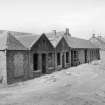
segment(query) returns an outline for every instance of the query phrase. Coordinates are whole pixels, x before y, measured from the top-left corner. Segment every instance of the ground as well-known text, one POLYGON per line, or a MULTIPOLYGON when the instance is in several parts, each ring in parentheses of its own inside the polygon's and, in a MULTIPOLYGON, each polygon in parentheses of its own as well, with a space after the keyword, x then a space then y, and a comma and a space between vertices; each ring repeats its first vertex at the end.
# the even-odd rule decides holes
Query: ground
POLYGON ((103 59, 102 60, 93 62, 88 64, 83 64, 79 66, 70 68, 55 72, 51 74, 48 74, 39 78, 38 78, 24 82, 12 84, 7 87, 2 87, 1 85, 0 92, 0 105, 105 105, 105 63, 103 59))

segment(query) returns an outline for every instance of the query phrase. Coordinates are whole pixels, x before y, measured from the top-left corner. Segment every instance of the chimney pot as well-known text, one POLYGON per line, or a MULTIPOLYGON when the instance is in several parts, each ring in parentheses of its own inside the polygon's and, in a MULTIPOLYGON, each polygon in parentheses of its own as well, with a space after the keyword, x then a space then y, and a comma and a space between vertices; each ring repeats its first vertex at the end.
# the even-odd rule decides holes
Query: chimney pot
POLYGON ((69 28, 66 28, 66 30, 65 34, 71 36, 71 34, 69 32, 69 28))

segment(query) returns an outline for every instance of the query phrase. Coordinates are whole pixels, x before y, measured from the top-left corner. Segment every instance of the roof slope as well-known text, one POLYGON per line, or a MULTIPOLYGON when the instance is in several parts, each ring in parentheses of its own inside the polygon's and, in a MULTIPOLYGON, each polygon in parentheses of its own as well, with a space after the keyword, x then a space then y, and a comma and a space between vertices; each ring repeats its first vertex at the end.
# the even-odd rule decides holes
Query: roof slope
POLYGON ((11 50, 27 50, 27 48, 13 36, 8 32, 4 31, 6 32, 0 33, 0 50, 6 50, 4 49, 11 50))
POLYGON ((6 33, 7 32, 11 35, 15 37, 19 42, 20 40, 20 44, 21 42, 26 48, 30 49, 34 43, 38 40, 41 35, 38 35, 31 33, 18 32, 14 31, 0 30, 0 34, 6 33))
POLYGON ((53 33, 47 33, 46 35, 49 40, 54 47, 56 47, 62 38, 63 36, 62 32, 57 32, 56 35, 52 32, 53 33))
POLYGON ((36 43, 38 39, 39 39, 41 35, 25 35, 21 36, 18 36, 17 38, 26 48, 30 49, 34 43, 36 43))
POLYGON ((88 40, 78 38, 69 36, 67 35, 64 36, 66 40, 71 48, 99 48, 94 45, 88 40))
POLYGON ((88 40, 78 38, 70 36, 72 35, 70 34, 71 35, 66 35, 65 32, 56 32, 56 34, 54 34, 53 32, 51 33, 46 34, 48 38, 53 45, 53 46, 57 46, 57 45, 63 36, 67 42, 67 44, 70 46, 68 47, 75 48, 99 48, 97 47, 88 40))

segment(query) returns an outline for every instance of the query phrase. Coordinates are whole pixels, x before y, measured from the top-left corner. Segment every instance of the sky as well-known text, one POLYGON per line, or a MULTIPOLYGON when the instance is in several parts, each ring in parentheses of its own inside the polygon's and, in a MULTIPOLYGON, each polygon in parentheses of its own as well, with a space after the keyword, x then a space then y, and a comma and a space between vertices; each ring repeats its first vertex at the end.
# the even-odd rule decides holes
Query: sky
POLYGON ((61 31, 65 31, 65 28, 69 28, 69 30, 72 36, 74 36, 82 38, 89 38, 91 37, 93 33, 104 36, 105 34, 105 0, 0 0, 0 30, 7 30, 25 32, 42 34, 41 33, 51 32, 52 30, 61 31))

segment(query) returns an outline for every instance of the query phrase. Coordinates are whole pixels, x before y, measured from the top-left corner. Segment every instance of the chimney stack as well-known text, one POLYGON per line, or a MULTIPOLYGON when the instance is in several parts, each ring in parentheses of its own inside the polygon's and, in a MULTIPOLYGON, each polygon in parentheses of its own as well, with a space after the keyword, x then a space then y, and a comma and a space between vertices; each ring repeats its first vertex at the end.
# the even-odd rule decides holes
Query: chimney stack
POLYGON ((53 30, 54 35, 56 35, 56 30, 53 30))
POLYGON ((69 28, 66 28, 66 30, 65 34, 69 36, 71 36, 69 32, 69 28))

